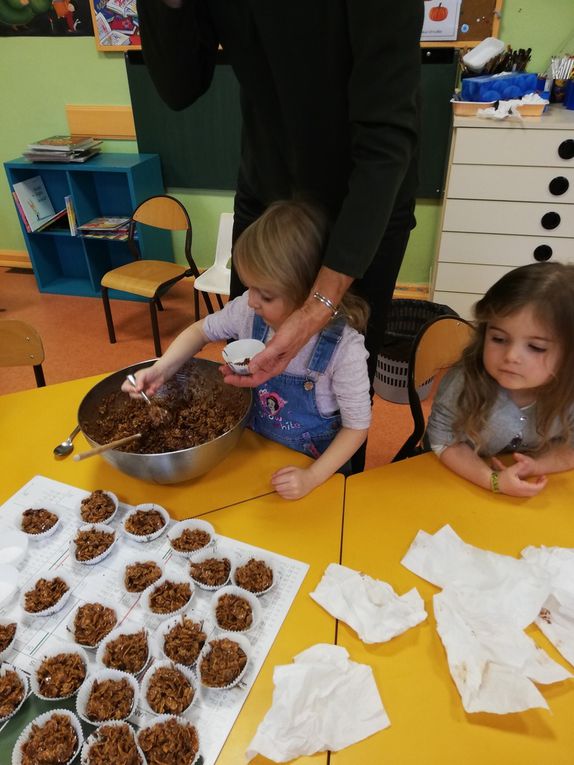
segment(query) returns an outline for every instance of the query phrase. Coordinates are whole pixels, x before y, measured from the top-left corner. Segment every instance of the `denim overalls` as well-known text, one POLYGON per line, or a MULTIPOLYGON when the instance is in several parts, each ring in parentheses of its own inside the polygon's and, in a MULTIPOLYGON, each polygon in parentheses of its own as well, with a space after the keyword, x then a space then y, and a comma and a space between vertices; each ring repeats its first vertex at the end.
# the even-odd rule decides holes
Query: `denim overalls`
MULTIPOLYGON (((341 420, 339 412, 329 416, 322 416, 317 407, 315 392, 315 384, 320 374, 324 373, 342 335, 345 322, 343 318, 328 325, 320 334, 313 350, 306 375, 281 374, 271 379, 253 390, 253 404, 250 421, 248 427, 265 437, 283 444, 295 450, 316 458, 325 451, 341 428, 341 420)), ((262 318, 255 314, 253 325, 253 338, 265 341, 269 328, 262 318)))

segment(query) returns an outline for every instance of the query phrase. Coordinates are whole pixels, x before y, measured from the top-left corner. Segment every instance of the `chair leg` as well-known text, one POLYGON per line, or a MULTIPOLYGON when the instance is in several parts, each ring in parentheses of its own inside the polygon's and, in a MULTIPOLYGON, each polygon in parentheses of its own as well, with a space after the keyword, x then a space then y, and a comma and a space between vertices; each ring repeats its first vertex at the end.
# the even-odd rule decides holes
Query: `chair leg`
POLYGON ((102 300, 103 304, 107 327, 110 343, 116 343, 116 337, 113 322, 111 311, 110 303, 109 299, 108 288, 102 286, 101 291, 102 300))
POLYGON ((199 312, 199 294, 198 290, 194 289, 194 311, 195 321, 198 321, 200 317, 199 312))
POLYGON ((156 356, 160 357, 162 354, 157 315, 156 304, 155 299, 151 299, 149 304, 153 338, 154 342, 154 348, 156 356))
POLYGON ((161 301, 159 297, 157 299, 156 297, 156 302, 158 310, 163 311, 164 311, 164 308, 161 301))
POLYGON ((209 314, 215 313, 213 308, 209 297, 207 293, 202 291, 202 295, 204 299, 209 314))
POLYGON ((45 387, 46 384, 42 366, 41 364, 37 365, 33 365, 33 369, 37 386, 38 387, 45 387))
POLYGON ((223 301, 220 295, 218 293, 216 296, 219 307, 222 310, 224 307, 223 301))

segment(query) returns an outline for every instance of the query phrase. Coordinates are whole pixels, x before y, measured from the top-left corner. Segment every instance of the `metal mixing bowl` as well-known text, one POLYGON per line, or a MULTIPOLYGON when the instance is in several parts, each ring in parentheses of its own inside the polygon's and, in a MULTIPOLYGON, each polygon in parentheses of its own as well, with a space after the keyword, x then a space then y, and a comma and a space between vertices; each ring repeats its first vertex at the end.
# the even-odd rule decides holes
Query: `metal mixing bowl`
MULTIPOLYGON (((202 359, 191 359, 176 375, 178 385, 185 386, 191 372, 200 378, 200 385, 195 388, 212 392, 214 388, 221 391, 221 396, 230 397, 234 402, 243 401, 246 405, 240 409, 243 413, 232 428, 220 436, 197 446, 177 451, 153 454, 139 454, 112 449, 101 454, 104 459, 119 470, 131 476, 160 484, 172 484, 192 479, 204 474, 224 459, 237 443, 248 418, 252 398, 251 389, 235 388, 224 383, 218 368, 218 363, 202 359)), ((85 395, 78 409, 78 422, 87 441, 94 447, 100 445, 85 432, 97 418, 99 407, 104 396, 119 390, 127 375, 152 364, 153 359, 127 367, 112 374, 98 383, 85 395)))

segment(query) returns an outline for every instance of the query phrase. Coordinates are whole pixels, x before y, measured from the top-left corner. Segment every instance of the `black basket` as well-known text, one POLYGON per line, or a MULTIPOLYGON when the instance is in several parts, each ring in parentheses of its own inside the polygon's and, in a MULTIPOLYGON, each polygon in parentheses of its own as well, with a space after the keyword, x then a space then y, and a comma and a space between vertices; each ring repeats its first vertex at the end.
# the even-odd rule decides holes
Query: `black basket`
POLYGON ((429 301, 414 299, 394 299, 391 304, 387 317, 386 330, 380 354, 395 361, 408 362, 413 342, 420 329, 430 320, 444 315, 458 316, 457 312, 448 306, 429 301))

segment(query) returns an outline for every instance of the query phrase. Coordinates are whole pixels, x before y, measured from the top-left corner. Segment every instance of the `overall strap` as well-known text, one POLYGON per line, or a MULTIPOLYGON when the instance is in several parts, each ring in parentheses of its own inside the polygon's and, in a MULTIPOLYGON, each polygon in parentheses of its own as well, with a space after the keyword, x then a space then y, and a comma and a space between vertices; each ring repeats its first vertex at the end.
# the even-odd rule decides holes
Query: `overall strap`
POLYGON ((261 340, 261 342, 265 342, 269 329, 269 327, 263 319, 259 315, 255 314, 254 315, 252 330, 252 335, 253 339, 261 340))
POLYGON ((346 322, 344 317, 340 317, 327 325, 321 332, 313 350, 308 366, 308 371, 320 374, 324 373, 338 344, 341 339, 346 322))

